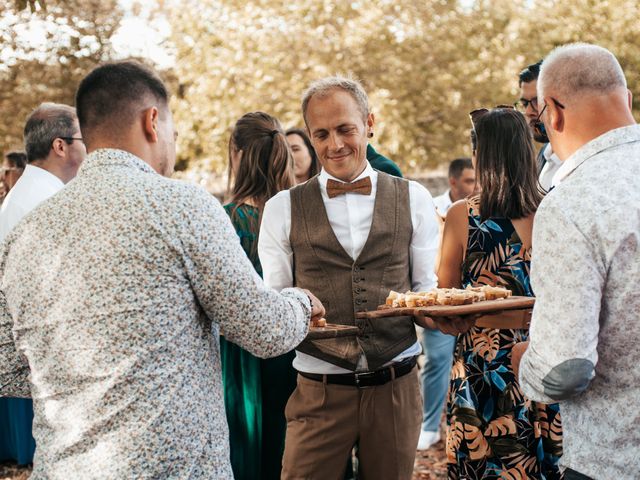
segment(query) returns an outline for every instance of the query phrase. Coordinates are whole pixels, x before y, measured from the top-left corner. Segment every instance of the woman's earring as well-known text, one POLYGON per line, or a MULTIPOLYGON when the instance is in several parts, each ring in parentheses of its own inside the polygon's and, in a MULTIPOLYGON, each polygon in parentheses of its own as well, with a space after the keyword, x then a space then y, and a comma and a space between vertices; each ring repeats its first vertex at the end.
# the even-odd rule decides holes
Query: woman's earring
POLYGON ((373 132, 369 132, 368 135, 369 138, 371 138, 375 135, 374 134, 373 132))

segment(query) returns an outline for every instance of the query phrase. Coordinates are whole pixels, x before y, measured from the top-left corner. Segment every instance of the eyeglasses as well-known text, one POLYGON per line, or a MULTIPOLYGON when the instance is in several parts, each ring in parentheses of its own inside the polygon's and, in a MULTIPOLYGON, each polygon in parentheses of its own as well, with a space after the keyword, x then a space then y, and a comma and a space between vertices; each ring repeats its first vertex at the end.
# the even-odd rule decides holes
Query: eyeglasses
POLYGON ((82 137, 56 137, 66 141, 65 142, 70 145, 72 144, 74 140, 80 141, 84 141, 82 137))
MULTIPOLYGON (((539 113, 534 123, 533 122, 533 127, 536 131, 536 133, 540 135, 548 138, 546 130, 544 123, 540 120, 542 115, 546 109, 548 104, 545 103, 544 107, 542 109, 539 113)), ((558 101, 554 97, 550 97, 553 102, 557 107, 561 109, 565 109, 565 106, 558 101)))
MULTIPOLYGON (((486 108, 481 108, 472 111, 469 113, 472 123, 474 127, 479 119, 491 111, 486 108)), ((498 105, 493 109, 509 109, 513 110, 515 106, 511 105, 502 104, 504 105, 498 105)))
POLYGON ((526 109, 530 106, 535 110, 537 111, 538 107, 538 101, 537 96, 533 98, 528 100, 523 98, 513 104, 518 111, 525 113, 526 109))

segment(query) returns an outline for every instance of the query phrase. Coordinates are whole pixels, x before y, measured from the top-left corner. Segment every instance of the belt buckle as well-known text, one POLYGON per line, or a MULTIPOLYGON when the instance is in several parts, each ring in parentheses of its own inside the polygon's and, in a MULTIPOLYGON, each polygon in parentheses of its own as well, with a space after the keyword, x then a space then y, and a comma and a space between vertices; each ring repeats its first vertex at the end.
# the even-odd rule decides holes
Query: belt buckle
POLYGON ((361 378, 366 378, 371 376, 373 372, 365 372, 361 373, 354 373, 355 381, 355 386, 359 389, 373 388, 373 385, 368 385, 362 386, 360 382, 361 382, 361 378))

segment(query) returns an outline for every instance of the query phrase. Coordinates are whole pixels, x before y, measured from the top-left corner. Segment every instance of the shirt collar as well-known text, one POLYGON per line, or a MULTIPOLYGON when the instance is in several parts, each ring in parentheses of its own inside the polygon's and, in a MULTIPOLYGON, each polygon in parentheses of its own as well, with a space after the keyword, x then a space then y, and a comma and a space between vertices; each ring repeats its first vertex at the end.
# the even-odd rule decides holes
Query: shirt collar
POLYGON ((157 173, 150 165, 138 157, 129 152, 123 150, 117 149, 104 148, 93 151, 82 164, 78 173, 83 173, 87 170, 94 168, 99 168, 110 165, 118 165, 137 169, 147 173, 157 173))
POLYGON ((37 166, 31 164, 27 164, 24 171, 23 175, 25 175, 29 178, 38 178, 60 187, 64 187, 64 182, 58 177, 52 173, 47 170, 37 166))
MULTIPOLYGON (((377 173, 371 166, 367 160, 366 166, 363 172, 354 179, 351 183, 366 177, 370 176, 373 185, 377 177, 377 173)), ((327 180, 330 179, 343 183, 348 183, 335 177, 329 174, 323 167, 318 178, 320 185, 324 188, 326 188, 327 180)))
POLYGON ((622 127, 615 129, 609 131, 592 140, 581 147, 563 162, 561 166, 555 174, 552 181, 554 187, 560 183, 588 159, 611 148, 624 144, 640 141, 640 125, 635 124, 628 126, 622 127))
POLYGON ((550 143, 548 143, 546 147, 545 147, 543 151, 543 155, 546 161, 551 163, 555 165, 559 165, 562 163, 558 156, 554 153, 552 147, 550 143))

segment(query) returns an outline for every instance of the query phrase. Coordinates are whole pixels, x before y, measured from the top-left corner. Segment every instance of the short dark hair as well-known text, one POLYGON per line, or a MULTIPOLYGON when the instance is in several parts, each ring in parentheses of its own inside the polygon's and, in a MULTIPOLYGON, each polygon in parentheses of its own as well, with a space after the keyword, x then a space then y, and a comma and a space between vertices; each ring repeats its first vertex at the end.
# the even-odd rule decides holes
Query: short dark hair
POLYGON ((309 177, 310 178, 316 175, 319 171, 319 162, 317 154, 305 130, 298 128, 290 128, 285 132, 286 136, 293 135, 297 135, 301 137, 308 151, 311 158, 311 164, 310 168, 309 177))
POLYGON ((528 66, 519 73, 519 87, 524 83, 528 83, 538 79, 540 68, 543 61, 541 60, 536 63, 532 64, 528 66))
POLYGON ((479 184, 481 188, 480 199, 480 213, 483 219, 494 217, 514 219, 526 217, 535 212, 542 198, 538 182, 536 157, 531 130, 523 114, 513 109, 495 108, 483 115, 474 122, 474 127, 477 138, 476 165, 479 184))
POLYGON ((450 162, 448 173, 448 178, 459 178, 462 174, 465 169, 474 169, 473 164, 470 158, 457 158, 450 162))
POLYGON ((73 136, 77 127, 77 118, 75 109, 67 105, 52 103, 43 103, 32 112, 27 119, 23 132, 26 154, 28 162, 32 162, 37 160, 41 160, 47 157, 51 149, 53 141, 57 138, 68 138, 73 136))
POLYGON ((25 169, 27 162, 27 157, 25 152, 19 151, 12 151, 4 155, 5 157, 10 164, 15 168, 25 169))
POLYGON ((137 61, 128 60, 118 62, 106 63, 96 68, 81 81, 76 94, 76 105, 80 127, 85 143, 89 146, 98 132, 104 135, 117 136, 132 124, 139 112, 140 105, 150 96, 164 105, 168 104, 169 94, 163 82, 154 70, 137 61))

